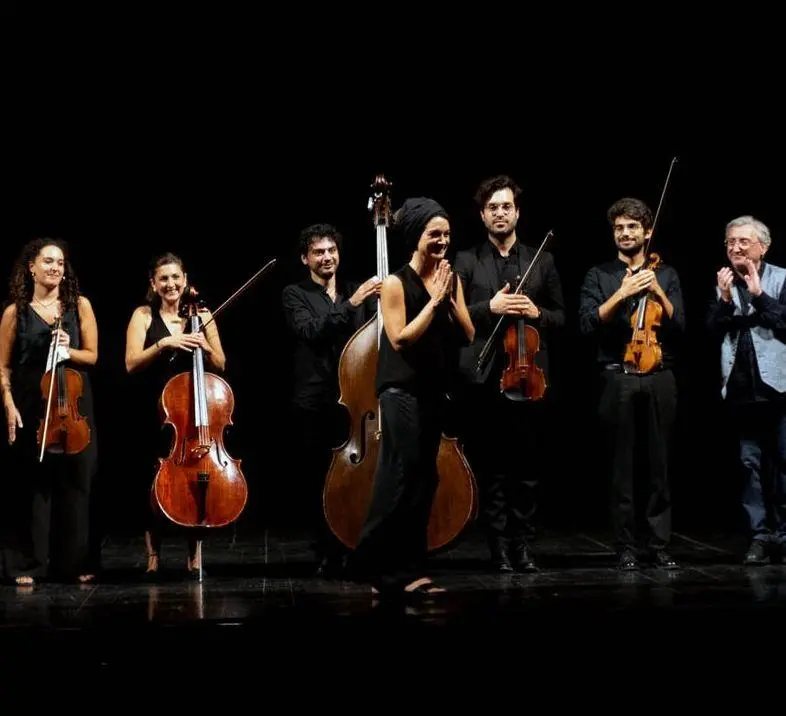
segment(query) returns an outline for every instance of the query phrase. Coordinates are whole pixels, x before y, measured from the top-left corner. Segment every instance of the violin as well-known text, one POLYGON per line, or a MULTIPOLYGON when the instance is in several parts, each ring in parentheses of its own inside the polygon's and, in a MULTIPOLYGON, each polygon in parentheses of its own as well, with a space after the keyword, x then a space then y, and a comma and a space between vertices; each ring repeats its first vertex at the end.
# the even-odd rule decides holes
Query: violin
MULTIPOLYGON (((629 374, 647 374, 660 367, 663 359, 662 348, 658 341, 657 334, 662 322, 663 307, 659 301, 649 299, 648 295, 644 295, 639 302, 637 309, 631 317, 632 336, 626 346, 623 364, 624 371, 629 374)), ((656 270, 661 264, 661 260, 658 254, 653 253, 648 256, 642 268, 646 270, 656 270)))
MULTIPOLYGON (((165 423, 172 426, 174 433, 170 454, 165 458, 159 458, 159 466, 151 492, 154 510, 179 526, 207 528, 223 527, 237 520, 245 508, 248 495, 246 480, 240 468, 241 460, 232 458, 225 449, 223 438, 226 428, 233 424, 234 394, 226 380, 213 373, 205 371, 203 349, 197 346, 193 351, 192 370, 175 375, 165 385, 159 400, 165 423)), ((204 308, 204 303, 198 299, 198 292, 192 289, 184 292, 180 307, 181 316, 188 318, 190 332, 196 333, 204 328, 198 311, 204 308)))
MULTIPOLYGON (((378 298, 378 312, 348 340, 339 359, 340 403, 350 414, 351 433, 343 445, 334 449, 323 490, 323 510, 327 524, 333 533, 347 548, 354 549, 358 543, 371 501, 382 435, 382 417, 375 387, 378 354, 383 324, 378 298)), ((427 551, 434 552, 444 548, 455 541, 467 525, 477 514, 477 487, 473 473, 456 438, 442 434, 437 459, 438 479, 427 530, 427 551)), ((382 281, 388 276, 387 229, 390 219, 390 185, 383 175, 377 175, 372 186, 373 193, 368 208, 373 212, 377 243, 377 274, 382 281)))
MULTIPOLYGON (((623 361, 623 369, 626 374, 639 375, 648 374, 662 366, 663 362, 662 348, 658 340, 658 332, 661 326, 664 309, 660 302, 650 298, 648 291, 640 299, 636 310, 631 317, 631 337, 626 346, 623 361)), ((661 257, 656 253, 648 253, 649 248, 673 167, 678 158, 674 157, 670 165, 653 222, 653 226, 644 248, 645 262, 635 271, 646 270, 654 271, 662 264, 661 257)))
POLYGON ((535 358, 540 350, 540 336, 537 330, 523 319, 518 317, 506 330, 503 341, 507 361, 500 380, 500 389, 504 395, 514 401, 535 400, 543 399, 547 386, 543 370, 535 362, 535 358))
POLYGON ((83 378, 80 372, 72 368, 65 367, 63 361, 57 357, 57 337, 61 328, 61 317, 57 316, 54 328, 54 337, 50 345, 50 354, 48 365, 54 366, 44 373, 40 385, 42 399, 46 404, 45 417, 40 420, 37 436, 37 442, 40 447, 39 462, 43 460, 44 452, 72 455, 82 452, 91 441, 91 431, 87 419, 79 412, 79 402, 83 393, 83 378))
MULTIPOLYGON (((500 391, 508 398, 515 401, 542 400, 548 387, 544 372, 536 363, 536 357, 540 350, 540 335, 536 328, 530 324, 524 318, 520 317, 508 324, 504 334, 503 345, 506 357, 505 365, 500 380, 500 391)), ((553 236, 553 231, 549 230, 528 267, 523 278, 519 282, 514 293, 520 292, 549 239, 553 236)), ((482 350, 476 368, 477 372, 482 369, 499 328, 507 317, 502 315, 482 350)))

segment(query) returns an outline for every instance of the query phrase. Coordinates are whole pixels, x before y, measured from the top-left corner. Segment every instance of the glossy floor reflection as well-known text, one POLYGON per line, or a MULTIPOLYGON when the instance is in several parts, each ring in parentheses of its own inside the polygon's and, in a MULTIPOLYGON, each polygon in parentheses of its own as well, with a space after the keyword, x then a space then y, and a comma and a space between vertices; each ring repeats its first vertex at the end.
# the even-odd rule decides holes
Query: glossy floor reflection
POLYGON ((129 665, 138 659, 137 650, 194 653, 207 660, 226 659, 225 646, 252 650, 258 659, 301 659, 328 643, 348 651, 427 639, 449 651, 457 639, 493 650, 504 644, 525 644, 528 651, 546 645, 612 641, 638 627, 638 617, 644 617, 647 631, 689 644, 703 628, 722 629, 728 639, 760 628, 758 619, 771 620, 773 612, 786 604, 786 565, 746 567, 740 563, 746 544, 738 538, 709 535, 675 535, 672 553, 683 565, 677 572, 649 568, 633 573, 619 573, 607 534, 544 534, 536 554, 542 571, 529 575, 501 575, 488 572, 483 539, 471 534, 455 548, 434 558, 432 575, 449 590, 447 595, 417 603, 389 605, 378 601, 366 588, 350 582, 316 578, 306 537, 271 531, 257 537, 217 536, 204 544, 205 582, 199 583, 186 578, 184 542, 175 540, 165 543, 161 578, 153 584, 142 579, 145 562, 142 541, 106 541, 103 552, 103 575, 94 586, 41 584, 31 587, 0 586, 0 660, 3 666, 27 664, 129 665))

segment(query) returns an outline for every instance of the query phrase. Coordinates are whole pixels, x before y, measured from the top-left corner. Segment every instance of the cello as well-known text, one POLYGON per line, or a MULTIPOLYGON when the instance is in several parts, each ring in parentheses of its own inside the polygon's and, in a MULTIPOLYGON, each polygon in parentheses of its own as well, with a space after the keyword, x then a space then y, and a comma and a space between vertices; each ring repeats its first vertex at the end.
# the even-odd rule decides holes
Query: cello
POLYGON ((80 453, 90 444, 91 432, 88 421, 79 411, 78 402, 83 393, 83 378, 80 372, 72 368, 65 367, 63 360, 58 354, 57 338, 61 329, 61 318, 58 314, 53 330, 54 336, 51 342, 47 368, 42 378, 40 386, 42 398, 46 403, 45 417, 40 420, 37 435, 37 442, 40 447, 39 462, 43 461, 44 452, 57 453, 71 455, 80 453))
MULTIPOLYGON (((348 341, 341 354, 338 367, 340 391, 339 403, 348 411, 350 418, 350 435, 343 445, 333 449, 333 454, 323 490, 323 510, 329 529, 347 548, 354 549, 358 542, 370 505, 382 434, 380 409, 375 384, 380 339, 383 328, 379 298, 376 313, 348 341)), ((451 545, 477 513, 477 487, 473 473, 455 437, 448 437, 442 433, 437 460, 438 479, 427 530, 428 551, 433 552, 451 545)), ((390 185, 382 175, 376 175, 368 208, 373 212, 377 244, 377 275, 382 281, 388 276, 387 231, 390 221, 390 185)))
MULTIPOLYGON (((640 299, 636 310, 631 317, 631 337, 626 346, 623 362, 623 370, 626 374, 639 375, 648 374, 662 366, 663 359, 662 348, 656 335, 661 325, 664 309, 660 302, 651 300, 647 291, 640 299)), ((645 262, 634 273, 643 270, 656 270, 661 264, 661 257, 656 253, 648 253, 655 228, 673 167, 678 158, 674 157, 670 165, 653 222, 652 228, 644 248, 645 262)))
MULTIPOLYGON (((511 400, 519 402, 532 400, 537 401, 543 399, 547 386, 544 371, 536 364, 536 357, 540 350, 540 335, 536 328, 530 324, 522 317, 518 317, 507 325, 503 339, 503 346, 506 357, 505 366, 500 378, 500 391, 511 400)), ((481 371, 489 354, 497 333, 506 317, 502 314, 480 353, 476 367, 477 372, 481 371)), ((549 239, 553 236, 553 231, 549 230, 516 288, 514 294, 521 292, 531 272, 549 239)))
MULTIPOLYGON (((174 433, 170 454, 165 458, 159 458, 159 467, 151 490, 154 509, 178 526, 197 528, 214 528, 226 526, 238 519, 246 505, 248 494, 246 480, 240 468, 241 460, 231 458, 224 447, 223 435, 227 426, 233 424, 234 395, 227 381, 215 374, 205 371, 202 347, 195 347, 192 356, 192 371, 176 374, 166 383, 160 398, 160 406, 164 416, 164 423, 172 426, 174 433)), ((199 309, 204 306, 196 297, 196 291, 184 291, 180 310, 187 317, 192 334, 203 329, 199 309)))
MULTIPOLYGON (((159 467, 150 490, 150 499, 153 513, 183 527, 194 528, 220 528, 236 521, 244 510, 248 497, 247 483, 240 467, 242 461, 230 457, 224 446, 223 437, 226 428, 233 424, 234 394, 226 379, 204 370, 204 355, 200 346, 192 352, 192 371, 176 374, 165 385, 159 400, 164 423, 173 427, 173 440, 169 455, 159 459, 159 467)), ((249 279, 215 310, 209 321, 203 323, 198 311, 205 306, 192 286, 185 287, 179 310, 180 315, 188 320, 190 332, 196 333, 205 329, 225 307, 275 264, 277 259, 272 259, 249 279)), ((200 558, 199 581, 203 581, 202 562, 200 558)))

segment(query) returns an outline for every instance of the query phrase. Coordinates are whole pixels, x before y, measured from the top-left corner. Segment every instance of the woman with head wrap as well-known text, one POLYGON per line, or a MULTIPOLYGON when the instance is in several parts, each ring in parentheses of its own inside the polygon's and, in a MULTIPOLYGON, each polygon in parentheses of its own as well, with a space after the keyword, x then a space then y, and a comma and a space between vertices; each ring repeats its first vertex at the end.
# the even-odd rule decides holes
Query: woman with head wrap
POLYGON ((381 291, 382 331, 375 388, 380 401, 382 429, 381 448, 370 508, 362 534, 349 563, 350 572, 360 581, 369 582, 375 590, 388 594, 431 594, 444 591, 425 575, 428 523, 437 482, 437 458, 441 437, 442 405, 460 345, 473 341, 474 331, 461 288, 445 258, 450 242, 449 218, 443 207, 430 198, 409 198, 394 216, 394 228, 412 259, 384 280, 381 291))

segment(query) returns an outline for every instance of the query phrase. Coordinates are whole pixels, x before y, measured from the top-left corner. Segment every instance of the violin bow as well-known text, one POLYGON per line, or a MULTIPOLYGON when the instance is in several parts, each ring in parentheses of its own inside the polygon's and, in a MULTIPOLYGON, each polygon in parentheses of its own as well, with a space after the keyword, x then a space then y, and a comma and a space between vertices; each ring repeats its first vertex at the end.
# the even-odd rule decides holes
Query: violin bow
POLYGON ((55 381, 55 371, 57 359, 57 348, 61 322, 61 317, 58 315, 55 322, 54 335, 50 343, 50 351, 51 369, 49 393, 47 400, 44 425, 41 440, 41 449, 39 457, 39 464, 43 461, 46 443, 46 437, 47 433, 52 401, 53 389, 55 381))
POLYGON ((219 313, 244 291, 255 281, 272 268, 278 260, 274 258, 266 264, 249 279, 216 309, 209 320, 202 324, 201 328, 202 330, 214 320, 219 313))
POLYGON ((664 184, 653 221, 651 233, 645 244, 644 252, 645 260, 649 252, 650 244, 654 235, 655 229, 668 186, 673 168, 678 158, 674 156, 670 164, 664 184))
MULTIPOLYGON (((274 258, 266 264, 249 279, 227 299, 214 311, 210 319, 200 325, 200 330, 204 331, 205 327, 210 324, 223 309, 233 300, 249 287, 255 281, 272 268, 278 260, 274 258)), ((177 352, 173 352, 170 358, 170 362, 174 361, 177 352)), ((195 297, 197 294, 195 290, 191 288, 195 297)))
MULTIPOLYGON (((488 356, 495 337, 503 321, 506 317, 506 314, 502 314, 491 334, 487 340, 480 354, 476 367, 476 372, 480 372, 488 356)), ((544 248, 549 239, 553 236, 553 231, 551 228, 547 233, 527 269, 523 277, 522 277, 513 293, 516 294, 520 292, 544 248)))

